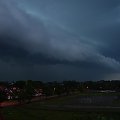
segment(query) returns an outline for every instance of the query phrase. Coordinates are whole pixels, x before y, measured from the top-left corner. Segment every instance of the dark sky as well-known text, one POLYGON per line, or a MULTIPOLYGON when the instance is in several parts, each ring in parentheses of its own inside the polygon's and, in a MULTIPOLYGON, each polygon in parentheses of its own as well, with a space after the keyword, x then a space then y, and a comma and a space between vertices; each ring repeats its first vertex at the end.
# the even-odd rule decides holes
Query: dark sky
POLYGON ((120 19, 120 0, 0 0, 0 80, 24 80, 28 79, 48 81, 59 80, 83 80, 120 79, 120 19))

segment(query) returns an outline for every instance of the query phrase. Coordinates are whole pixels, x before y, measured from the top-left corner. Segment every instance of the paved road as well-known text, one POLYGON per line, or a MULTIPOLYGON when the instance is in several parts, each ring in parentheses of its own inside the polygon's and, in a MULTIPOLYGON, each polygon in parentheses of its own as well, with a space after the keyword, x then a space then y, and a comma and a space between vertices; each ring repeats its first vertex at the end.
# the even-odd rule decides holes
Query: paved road
POLYGON ((13 106, 18 105, 18 102, 12 101, 5 101, 1 103, 0 106, 2 107, 13 106))
MULTIPOLYGON (((0 103, 0 107, 14 106, 19 104, 19 102, 15 101, 5 101, 0 103)), ((55 98, 57 96, 44 97, 45 96, 41 97, 36 97, 31 100, 33 102, 47 99, 55 98)))

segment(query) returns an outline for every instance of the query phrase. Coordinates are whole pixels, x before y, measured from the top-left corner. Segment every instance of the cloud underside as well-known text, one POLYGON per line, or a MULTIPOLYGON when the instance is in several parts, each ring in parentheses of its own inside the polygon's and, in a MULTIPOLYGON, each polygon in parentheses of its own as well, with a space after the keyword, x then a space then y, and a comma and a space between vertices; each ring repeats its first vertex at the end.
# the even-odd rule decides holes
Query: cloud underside
MULTIPOLYGON (((93 31, 90 32, 92 36, 95 32, 94 41, 90 41, 88 37, 80 37, 72 33, 67 29, 60 24, 55 23, 48 19, 41 18, 32 12, 18 7, 18 4, 13 1, 7 1, 1 0, 0 3, 0 62, 0 73, 1 79, 10 80, 15 79, 13 80, 20 79, 41 79, 50 80, 78 79, 87 80, 91 79, 95 80, 99 79, 103 79, 110 74, 119 73, 120 67, 119 59, 117 51, 118 49, 118 44, 114 43, 114 36, 117 35, 119 28, 116 24, 119 24, 116 22, 115 24, 111 23, 110 25, 105 24, 105 32, 102 27, 98 28, 94 31, 94 25, 93 26, 93 31), (96 44, 100 40, 104 40, 106 41, 101 41, 102 45, 104 42, 107 47, 96 44), (112 45, 116 45, 116 49, 113 50, 112 45), (107 33, 106 30, 110 30, 107 33), (113 30, 117 30, 114 33, 113 30)), ((120 7, 115 8, 111 14, 113 14, 120 7)), ((119 36, 115 38, 119 40, 119 36)), ((90 36, 88 32, 87 36, 90 36)), ((102 25, 102 20, 101 23, 102 25)))

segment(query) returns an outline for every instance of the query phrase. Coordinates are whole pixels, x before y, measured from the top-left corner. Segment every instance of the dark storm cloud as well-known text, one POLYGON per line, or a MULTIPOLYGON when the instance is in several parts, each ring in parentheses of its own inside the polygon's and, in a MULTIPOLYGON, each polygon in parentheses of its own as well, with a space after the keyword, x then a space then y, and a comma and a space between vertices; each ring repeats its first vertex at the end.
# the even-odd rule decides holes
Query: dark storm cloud
POLYGON ((1 74, 1 78, 6 79, 10 78, 11 79, 45 79, 49 80, 56 79, 81 79, 85 80, 90 79, 98 79, 107 78, 108 74, 119 74, 120 70, 119 55, 116 51, 119 50, 118 45, 120 45, 115 43, 120 38, 119 31, 120 28, 119 23, 120 18, 119 14, 120 10, 119 8, 120 4, 119 0, 91 0, 93 1, 85 0, 77 0, 73 2, 73 0, 68 1, 68 0, 61 1, 55 0, 46 1, 40 0, 28 0, 21 1, 5 0, 0 0, 0 51, 0 64, 2 67, 0 74, 1 74), (9 76, 5 76, 6 73, 9 76))

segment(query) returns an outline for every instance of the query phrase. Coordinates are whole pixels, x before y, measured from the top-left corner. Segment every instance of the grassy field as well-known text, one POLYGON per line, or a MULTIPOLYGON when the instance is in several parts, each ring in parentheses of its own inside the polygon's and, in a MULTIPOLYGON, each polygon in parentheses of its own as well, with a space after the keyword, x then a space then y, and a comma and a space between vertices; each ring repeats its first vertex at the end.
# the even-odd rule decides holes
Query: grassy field
POLYGON ((58 111, 46 110, 42 110, 37 107, 36 106, 36 110, 34 106, 33 110, 31 106, 31 109, 28 108, 24 106, 25 107, 21 107, 5 108, 3 111, 3 112, 5 116, 6 120, 120 120, 120 116, 119 113, 98 113, 88 112, 90 113, 74 112, 58 111))
POLYGON ((20 106, 10 107, 4 108, 3 107, 2 112, 4 115, 6 120, 120 120, 120 114, 119 110, 118 112, 110 111, 112 112, 98 112, 94 111, 84 112, 77 110, 79 111, 60 110, 50 109, 42 109, 47 105, 55 105, 60 106, 64 105, 72 99, 76 97, 77 96, 67 96, 69 97, 54 98, 56 99, 47 100, 39 102, 35 102, 33 103, 20 106))

